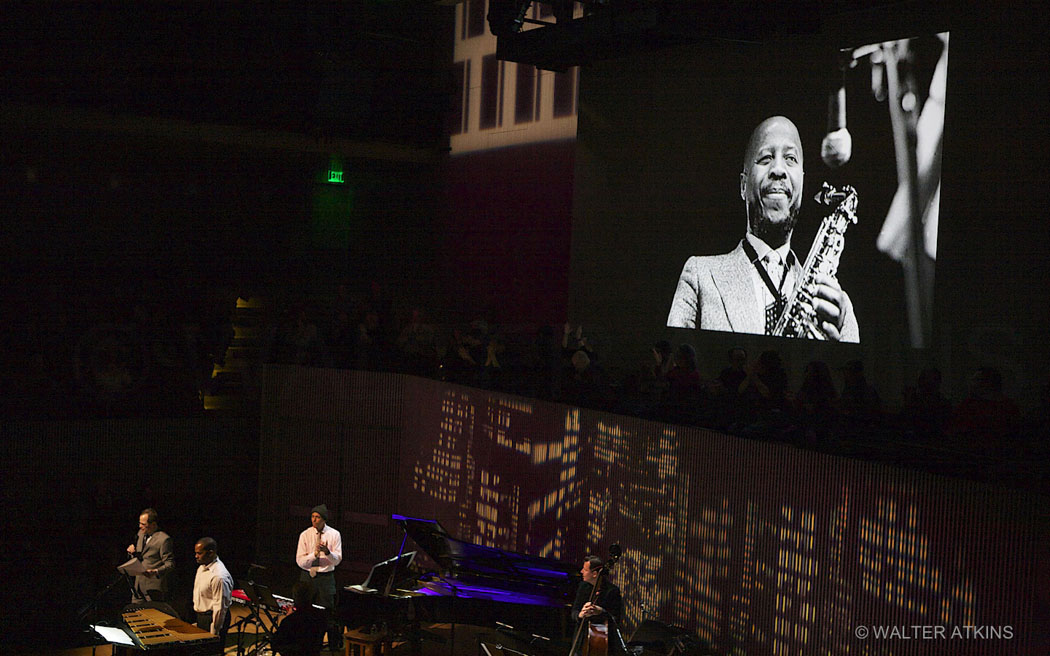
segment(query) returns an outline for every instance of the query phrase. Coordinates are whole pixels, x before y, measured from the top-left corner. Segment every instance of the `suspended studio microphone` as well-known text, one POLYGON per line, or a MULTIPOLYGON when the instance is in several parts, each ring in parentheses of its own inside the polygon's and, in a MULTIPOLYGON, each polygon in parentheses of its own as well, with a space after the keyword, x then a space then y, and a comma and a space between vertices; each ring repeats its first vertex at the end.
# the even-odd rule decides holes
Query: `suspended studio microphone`
POLYGON ((828 101, 828 132, 822 141, 821 148, 821 158, 829 168, 837 168, 849 161, 852 153, 852 138, 846 126, 845 66, 840 65, 840 79, 837 88, 830 91, 828 101))

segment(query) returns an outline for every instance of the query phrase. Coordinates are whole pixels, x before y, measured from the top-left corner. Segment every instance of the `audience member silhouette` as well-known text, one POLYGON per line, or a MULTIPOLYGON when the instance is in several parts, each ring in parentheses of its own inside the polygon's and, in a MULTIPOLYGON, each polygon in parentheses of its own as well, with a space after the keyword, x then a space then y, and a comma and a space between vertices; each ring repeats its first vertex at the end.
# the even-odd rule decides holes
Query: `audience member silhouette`
POLYGON ((956 445, 984 455, 996 455, 1013 446, 1011 442, 1016 438, 1020 425, 1020 412, 1018 406, 1003 393, 1001 373, 996 368, 984 366, 977 369, 971 378, 969 394, 956 408, 952 418, 949 431, 956 445))
POLYGON ((419 308, 412 308, 409 322, 403 328, 398 336, 397 343, 400 354, 402 370, 408 373, 423 376, 433 375, 437 365, 437 352, 435 342, 435 329, 425 321, 425 312, 419 308))
POLYGON ((560 385, 560 399, 565 402, 588 407, 603 407, 607 402, 609 397, 604 375, 600 368, 592 361, 590 353, 582 348, 574 352, 570 358, 569 366, 564 369, 560 385))
POLYGON ((583 333, 582 325, 577 325, 574 330, 571 324, 567 322, 564 326, 563 331, 562 344, 563 354, 566 359, 571 358, 577 351, 582 350, 593 360, 595 354, 592 346, 589 342, 587 337, 583 333))
POLYGON ((652 378, 658 381, 665 381, 668 373, 675 365, 675 361, 672 354, 672 344, 667 340, 658 340, 654 344, 651 350, 654 362, 651 368, 652 378))
POLYGON ((823 361, 815 360, 807 364, 802 382, 792 402, 802 433, 802 440, 804 444, 816 446, 827 442, 835 430, 836 405, 838 397, 829 366, 823 361))
POLYGON ((317 327, 305 307, 300 307, 295 314, 295 322, 291 336, 291 343, 293 351, 293 364, 319 366, 324 364, 323 360, 324 346, 317 327))
POLYGON ((952 416, 952 404, 941 392, 942 376, 938 368, 930 366, 920 371, 915 388, 905 388, 903 405, 899 418, 901 428, 912 431, 918 439, 936 439, 942 435, 952 416))
POLYGON ((875 424, 882 420, 882 411, 881 398, 873 386, 868 383, 865 377, 863 363, 859 360, 851 360, 842 368, 843 382, 842 390, 839 396, 839 409, 844 418, 849 422, 855 424, 875 424))
POLYGON ((747 410, 747 415, 762 420, 768 420, 772 414, 783 413, 787 406, 788 376, 779 353, 772 350, 766 350, 759 357, 747 370, 746 378, 738 385, 738 393, 741 401, 747 410))
POLYGON ((668 393, 670 383, 667 377, 668 373, 674 368, 675 362, 671 343, 666 340, 658 340, 650 348, 650 357, 643 362, 639 368, 636 379, 625 381, 625 389, 629 389, 637 404, 636 408, 640 412, 646 412, 664 401, 668 393))
POLYGON ((743 347, 733 347, 728 350, 728 365, 721 370, 710 389, 713 402, 713 425, 720 428, 727 428, 741 421, 745 412, 743 405, 740 401, 740 391, 741 385, 747 377, 748 354, 743 347))
POLYGON ((357 334, 355 352, 355 365, 358 369, 378 371, 385 369, 386 361, 386 337, 378 310, 372 309, 367 309, 357 327, 357 334))
POLYGON ((746 350, 740 347, 733 347, 728 351, 729 361, 729 365, 720 372, 718 379, 723 390, 734 398, 738 395, 740 386, 747 377, 747 354, 746 350))
POLYGON ((480 384, 484 387, 492 389, 504 389, 504 372, 501 360, 506 350, 506 346, 498 333, 493 331, 486 334, 483 339, 484 353, 481 368, 481 377, 480 384))
POLYGON ((691 344, 681 344, 676 348, 674 359, 675 365, 667 374, 668 387, 663 414, 672 421, 694 423, 700 418, 703 402, 703 381, 698 369, 696 352, 691 344))
POLYGON ((452 330, 445 356, 441 363, 442 376, 445 380, 463 385, 477 385, 481 372, 481 364, 485 362, 481 348, 481 340, 471 331, 457 327, 452 330))

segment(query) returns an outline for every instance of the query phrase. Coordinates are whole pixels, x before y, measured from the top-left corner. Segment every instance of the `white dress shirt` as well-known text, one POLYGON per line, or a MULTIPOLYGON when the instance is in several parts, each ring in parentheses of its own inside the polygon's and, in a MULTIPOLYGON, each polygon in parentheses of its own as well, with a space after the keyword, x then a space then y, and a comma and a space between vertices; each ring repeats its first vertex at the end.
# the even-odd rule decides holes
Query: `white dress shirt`
POLYGON ((222 562, 217 558, 212 563, 205 565, 199 565, 195 578, 193 592, 193 607, 196 612, 203 612, 212 611, 212 618, 211 633, 219 635, 227 612, 232 602, 232 593, 234 582, 232 577, 222 562))
POLYGON ((296 561, 299 567, 308 572, 319 573, 332 572, 342 559, 341 535, 338 531, 327 524, 319 535, 318 530, 311 526, 300 534, 296 556, 296 561), (322 552, 315 559, 315 553, 319 542, 325 545, 330 553, 326 554, 322 552))

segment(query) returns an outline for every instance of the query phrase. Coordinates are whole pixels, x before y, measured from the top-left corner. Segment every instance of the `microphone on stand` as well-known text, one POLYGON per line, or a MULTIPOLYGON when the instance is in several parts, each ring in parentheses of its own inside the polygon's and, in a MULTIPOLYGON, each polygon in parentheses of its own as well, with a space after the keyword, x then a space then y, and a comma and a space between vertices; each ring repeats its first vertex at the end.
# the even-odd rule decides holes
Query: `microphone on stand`
POLYGON ((840 79, 837 87, 829 92, 828 107, 828 131, 821 144, 821 158, 829 168, 837 168, 849 161, 852 153, 852 138, 846 127, 846 110, 845 71, 853 62, 852 54, 847 49, 842 54, 839 64, 840 79))

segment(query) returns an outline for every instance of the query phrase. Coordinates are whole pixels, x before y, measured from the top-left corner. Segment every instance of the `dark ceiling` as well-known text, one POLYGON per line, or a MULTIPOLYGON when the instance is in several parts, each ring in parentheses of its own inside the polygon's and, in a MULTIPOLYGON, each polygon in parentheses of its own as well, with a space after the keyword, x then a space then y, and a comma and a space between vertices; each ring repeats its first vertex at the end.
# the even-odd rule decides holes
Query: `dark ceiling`
MULTIPOLYGON (((375 141, 439 150, 447 145, 443 118, 453 91, 451 68, 456 2, 452 0, 345 0, 314 2, 46 2, 6 3, 0 35, 0 102, 110 112, 115 116, 141 116, 296 133, 326 139, 375 141)), ((939 3, 889 3, 877 0, 801 0, 780 6, 759 0, 660 1, 610 0, 588 4, 585 17, 500 38, 499 57, 555 70, 633 51, 707 38, 752 41, 820 32, 842 15, 876 9, 930 7, 939 3)), ((487 10, 514 11, 520 0, 489 0, 487 10)))
POLYGON ((900 25, 944 29, 944 0, 908 1, 866 0, 795 0, 789 3, 775 3, 768 0, 595 0, 585 3, 582 16, 547 27, 513 33, 507 26, 522 4, 521 0, 489 0, 491 28, 500 35, 498 58, 536 65, 541 68, 559 70, 601 59, 629 57, 633 53, 703 40, 726 42, 760 43, 802 36, 835 40, 855 38, 861 41, 899 37, 900 25))
POLYGON ((7 102, 92 109, 134 115, 289 131, 336 139, 365 138, 424 147, 439 146, 448 94, 454 6, 419 1, 350 0, 314 3, 264 2, 72 3, 68 2, 5 4, 0 46, 4 63, 0 77, 0 99, 7 102))

